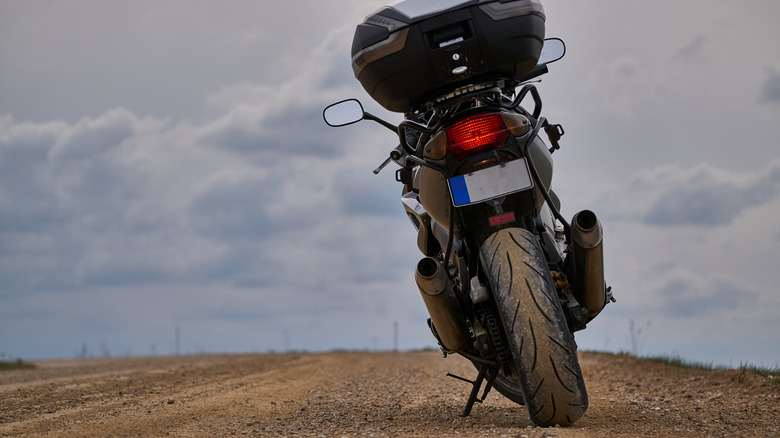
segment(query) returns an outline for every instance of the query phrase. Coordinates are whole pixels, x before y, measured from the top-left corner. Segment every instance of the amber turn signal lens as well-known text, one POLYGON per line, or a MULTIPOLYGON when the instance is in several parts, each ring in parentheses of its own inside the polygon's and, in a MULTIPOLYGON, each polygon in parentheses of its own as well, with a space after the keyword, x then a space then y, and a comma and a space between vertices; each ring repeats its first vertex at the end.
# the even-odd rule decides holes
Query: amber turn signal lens
POLYGON ((514 137, 518 137, 522 136, 529 132, 531 128, 531 124, 527 117, 521 114, 515 113, 505 112, 501 114, 503 122, 510 131, 514 137))
POLYGON ((425 157, 434 160, 440 160, 445 158, 447 150, 448 143, 447 142, 447 137, 446 132, 442 131, 437 134, 427 143, 425 147, 424 152, 425 157))

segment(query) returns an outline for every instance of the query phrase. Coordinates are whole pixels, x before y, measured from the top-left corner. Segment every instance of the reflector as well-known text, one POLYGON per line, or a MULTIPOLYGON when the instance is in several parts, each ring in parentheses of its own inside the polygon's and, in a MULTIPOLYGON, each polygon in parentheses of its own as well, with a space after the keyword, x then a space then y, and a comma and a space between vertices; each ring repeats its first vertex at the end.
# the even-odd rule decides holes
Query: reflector
POLYGON ((489 224, 494 227, 503 224, 515 221, 516 219, 514 212, 510 212, 500 215, 494 216, 489 218, 489 224))

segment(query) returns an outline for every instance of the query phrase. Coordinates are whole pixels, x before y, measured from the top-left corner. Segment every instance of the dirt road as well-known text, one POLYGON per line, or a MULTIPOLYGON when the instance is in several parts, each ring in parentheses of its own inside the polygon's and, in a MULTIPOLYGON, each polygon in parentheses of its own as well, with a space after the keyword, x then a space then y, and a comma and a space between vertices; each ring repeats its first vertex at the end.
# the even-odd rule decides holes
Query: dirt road
POLYGON ((400 353, 375 353, 285 354, 77 360, 39 362, 34 370, 0 371, 0 436, 171 436, 175 437, 214 436, 408 436, 573 437, 632 436, 724 437, 731 436, 780 437, 780 387, 775 379, 733 371, 711 372, 674 368, 621 356, 581 354, 581 361, 590 395, 589 411, 573 428, 533 428, 525 409, 510 402, 494 391, 482 405, 476 405, 470 418, 459 418, 469 389, 465 383, 443 376, 447 370, 473 379, 475 372, 466 361, 458 357, 443 358, 436 352, 400 353))

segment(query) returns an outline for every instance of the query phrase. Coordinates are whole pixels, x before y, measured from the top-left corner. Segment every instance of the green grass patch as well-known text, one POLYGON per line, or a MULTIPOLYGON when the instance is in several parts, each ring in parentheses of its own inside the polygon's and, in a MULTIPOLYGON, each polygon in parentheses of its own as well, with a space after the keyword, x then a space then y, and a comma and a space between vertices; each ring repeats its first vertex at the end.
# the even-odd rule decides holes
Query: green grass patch
POLYGON ((687 360, 679 356, 656 356, 652 357, 645 357, 639 358, 651 362, 664 364, 670 366, 687 369, 710 371, 718 371, 727 369, 727 367, 715 365, 713 362, 700 362, 687 360))
POLYGON ((15 361, 10 362, 6 361, 0 361, 0 371, 9 370, 26 369, 30 369, 35 368, 35 365, 22 361, 20 358, 15 361))
MULTIPOLYGON (((732 369, 732 367, 717 365, 713 362, 701 362, 688 360, 683 358, 678 355, 670 356, 635 356, 626 352, 608 352, 587 350, 583 350, 584 353, 612 356, 624 356, 680 368, 708 371, 719 371, 732 369)), ((756 374, 772 380, 777 384, 780 384, 780 366, 768 367, 745 364, 742 364, 736 369, 745 373, 756 374)))
POLYGON ((627 352, 609 352, 586 350, 582 351, 586 353, 619 357, 620 356, 633 358, 642 361, 646 361, 680 368, 701 370, 708 371, 715 371, 729 369, 726 367, 718 366, 713 363, 699 362, 687 360, 677 355, 673 356, 636 356, 627 352))
POLYGON ((780 386, 780 366, 770 367, 761 367, 753 365, 746 364, 742 364, 738 369, 744 373, 748 373, 757 374, 766 378, 772 381, 776 386, 780 386))

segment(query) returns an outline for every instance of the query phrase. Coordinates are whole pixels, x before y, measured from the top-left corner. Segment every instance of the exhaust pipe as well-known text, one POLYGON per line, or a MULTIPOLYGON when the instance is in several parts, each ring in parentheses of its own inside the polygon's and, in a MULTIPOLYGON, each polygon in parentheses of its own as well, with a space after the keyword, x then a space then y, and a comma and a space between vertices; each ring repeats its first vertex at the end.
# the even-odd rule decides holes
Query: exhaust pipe
POLYGON ((445 349, 454 352, 462 351, 471 347, 469 332, 466 323, 466 319, 462 311, 442 265, 432 257, 425 257, 418 262, 415 275, 415 279, 426 307, 431 318, 432 328, 445 349))
POLYGON ((587 319, 590 320, 600 313, 608 301, 604 279, 603 256, 603 230, 600 222, 594 213, 589 210, 583 210, 574 215, 571 224, 572 249, 574 262, 573 270, 574 276, 573 288, 575 297, 580 304, 588 310, 587 319))

